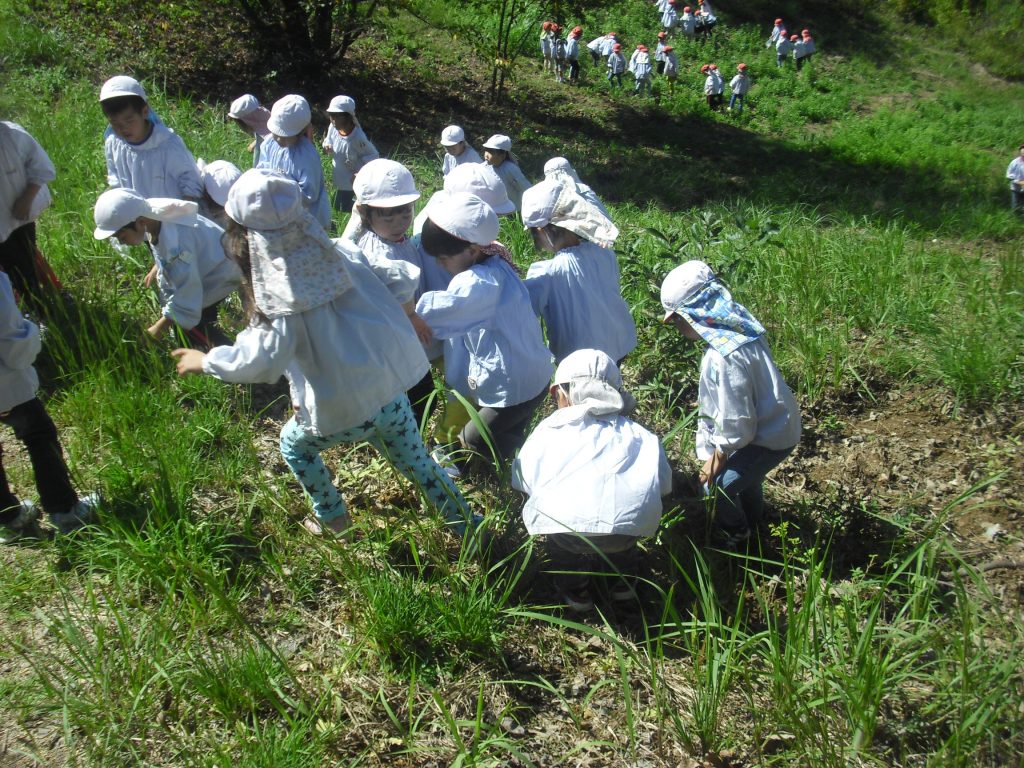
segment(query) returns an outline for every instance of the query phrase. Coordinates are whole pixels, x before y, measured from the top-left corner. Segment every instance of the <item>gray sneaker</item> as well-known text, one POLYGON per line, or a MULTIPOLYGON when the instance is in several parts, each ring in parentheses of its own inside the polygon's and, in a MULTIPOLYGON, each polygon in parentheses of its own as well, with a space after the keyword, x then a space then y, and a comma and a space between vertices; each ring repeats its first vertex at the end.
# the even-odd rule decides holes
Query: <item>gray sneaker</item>
POLYGON ((96 515, 96 510, 100 502, 99 494, 93 492, 80 497, 76 504, 67 512, 50 515, 49 521, 59 535, 66 535, 93 521, 96 515))
POLYGON ((29 500, 22 500, 16 518, 4 524, 0 524, 0 543, 10 543, 24 537, 38 538, 40 533, 38 524, 40 512, 36 504, 29 500))

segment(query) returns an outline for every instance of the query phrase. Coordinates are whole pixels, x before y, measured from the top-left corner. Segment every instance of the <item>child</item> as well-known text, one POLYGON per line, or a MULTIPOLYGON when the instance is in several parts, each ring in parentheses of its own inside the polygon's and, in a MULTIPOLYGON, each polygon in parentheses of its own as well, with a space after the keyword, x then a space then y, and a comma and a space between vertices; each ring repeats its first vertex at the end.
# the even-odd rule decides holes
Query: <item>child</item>
POLYGON ((770 48, 776 45, 780 35, 785 31, 782 18, 776 18, 774 22, 774 26, 770 36, 765 45, 766 48, 770 48))
POLYGON ((724 82, 718 70, 716 65, 712 64, 702 66, 701 70, 706 76, 704 91, 709 109, 714 111, 721 105, 723 98, 724 82))
POLYGON ((797 72, 801 70, 803 65, 803 61, 805 54, 805 45, 798 35, 792 35, 790 38, 793 48, 793 57, 797 72))
MULTIPOLYGON (((482 199, 467 193, 438 191, 427 205, 428 216, 421 235, 421 246, 453 275, 446 290, 424 293, 415 309, 437 338, 445 339, 445 374, 447 385, 478 407, 478 419, 489 431, 499 461, 508 462, 522 444, 525 430, 546 393, 552 371, 551 356, 544 343, 539 322, 531 307, 529 293, 512 267, 491 250, 499 230, 497 215, 482 199)), ((462 430, 459 436, 462 447, 476 454, 489 455, 488 442, 473 419, 462 430)))
POLYGON ((696 31, 701 33, 705 39, 709 37, 714 27, 717 23, 717 19, 713 11, 709 0, 700 0, 698 13, 697 11, 696 31))
POLYGON ((611 53, 613 47, 617 41, 617 32, 609 32, 602 36, 595 39, 588 43, 587 47, 591 54, 594 66, 597 66, 601 60, 606 60, 611 53))
POLYGON ((351 212, 355 196, 353 190, 353 179, 356 173, 369 162, 379 157, 378 151, 369 140, 355 116, 356 105, 354 100, 347 96, 336 96, 331 101, 326 111, 331 122, 323 143, 323 148, 331 153, 333 174, 332 179, 335 189, 333 204, 334 210, 346 213, 351 212))
POLYGON ((476 150, 466 141, 464 130, 458 125, 449 125, 442 131, 440 143, 445 149, 445 154, 442 167, 443 175, 447 176, 455 167, 469 163, 481 163, 482 159, 476 150))
POLYGON ((552 24, 551 30, 552 36, 552 55, 554 66, 554 70, 557 82, 561 83, 565 81, 565 73, 567 66, 566 61, 567 57, 566 44, 566 40, 561 34, 561 27, 557 24, 552 24))
POLYGON ((782 68, 786 59, 793 49, 793 44, 788 36, 787 30, 781 30, 776 45, 777 59, 776 57, 777 68, 782 68))
POLYGON ((673 46, 666 46, 663 51, 664 59, 664 75, 668 81, 669 95, 674 95, 674 91, 679 72, 679 65, 673 46))
MULTIPOLYGON (((804 29, 801 34, 802 36, 802 55, 801 57, 802 63, 809 63, 813 55, 816 51, 815 43, 808 29, 804 29)), ((801 67, 798 64, 798 69, 801 67)))
POLYGON ((690 6, 685 6, 683 10, 683 14, 679 22, 679 26, 686 38, 691 42, 694 40, 696 31, 696 19, 690 6))
POLYGON ((202 197, 203 188, 194 158, 180 137, 164 124, 152 121, 145 91, 137 81, 128 76, 117 76, 105 81, 100 93, 101 108, 110 125, 111 131, 106 135, 104 144, 109 186, 131 189, 146 197, 164 197, 197 201, 202 197))
MULTIPOLYGON (((10 282, 6 274, 0 271, 0 422, 12 428, 16 438, 24 444, 31 462, 41 505, 49 516, 51 524, 59 534, 67 534, 90 521, 100 500, 94 492, 79 498, 72 486, 55 425, 37 395, 38 377, 32 364, 41 348, 40 328, 22 316, 16 304, 10 282)), ((36 528, 39 515, 36 505, 28 500, 18 500, 11 490, 2 463, 2 448, 0 448, 0 528, 4 528, 4 541, 11 541, 23 535, 38 535, 36 528)))
POLYGON ((520 209, 523 192, 531 185, 518 166, 517 160, 511 151, 512 144, 510 138, 505 135, 496 134, 491 136, 483 145, 484 151, 484 161, 494 169, 505 185, 509 197, 518 209, 520 209))
POLYGON ((631 69, 635 79, 634 95, 643 95, 645 91, 649 96, 651 92, 651 78, 652 70, 650 57, 647 46, 641 45, 638 50, 631 69))
POLYGON ((663 75, 665 63, 664 54, 664 50, 666 46, 667 33, 663 31, 658 33, 658 41, 655 54, 655 67, 658 75, 663 75))
POLYGON ((594 190, 586 184, 581 181, 577 173, 569 161, 563 157, 555 157, 550 159, 545 163, 544 170, 545 179, 555 181, 562 184, 568 184, 575 187, 576 191, 595 206, 605 216, 610 219, 610 213, 594 190))
POLYGON ((553 37, 551 30, 553 25, 552 21, 544 21, 542 24, 542 30, 540 36, 540 46, 543 62, 543 70, 546 72, 554 70, 553 61, 553 51, 552 47, 553 37))
POLYGON ((241 175, 241 171, 234 164, 224 160, 217 160, 207 164, 201 159, 197 162, 204 185, 204 192, 203 197, 199 202, 199 213, 223 229, 227 222, 227 217, 224 211, 224 207, 230 187, 234 184, 241 175))
POLYGON ((273 139, 263 145, 257 168, 276 171, 296 181, 303 193, 303 204, 324 230, 331 228, 331 211, 320 157, 308 134, 311 118, 311 110, 306 99, 298 95, 286 95, 273 105, 268 123, 273 139))
POLYGON ((1010 182, 1011 198, 1011 210, 1024 212, 1024 143, 1019 146, 1019 155, 1011 161, 1007 168, 1006 177, 1010 182))
POLYGON ((314 515, 303 524, 314 535, 343 533, 351 519, 320 455, 322 451, 337 444, 367 441, 383 453, 405 477, 417 483, 430 502, 445 515, 450 526, 461 535, 472 518, 462 495, 429 456, 416 429, 405 391, 422 378, 429 366, 400 304, 411 300, 417 282, 411 270, 395 268, 379 270, 343 240, 333 241, 304 209, 301 190, 294 181, 258 168, 245 173, 232 188, 225 208, 233 222, 226 236, 233 256, 244 266, 246 303, 253 321, 231 346, 219 346, 204 354, 195 350, 174 350, 179 375, 206 373, 229 383, 276 382, 283 374, 289 378, 296 413, 281 431, 281 453, 312 501, 314 515))
POLYGON ((546 179, 526 192, 522 210, 524 225, 529 228, 536 250, 555 255, 551 259, 533 263, 529 268, 525 282, 534 311, 544 320, 550 349, 559 363, 576 350, 587 348, 600 350, 619 362, 637 346, 636 325, 621 294, 618 262, 611 248, 619 232, 610 220, 577 192, 576 187, 546 179))
POLYGON ((664 29, 663 31, 667 34, 671 33, 677 25, 678 21, 676 9, 675 7, 677 0, 668 0, 667 6, 665 6, 661 16, 661 24, 664 29))
POLYGON ((6 271, 19 298, 36 311, 45 311, 47 290, 36 269, 36 218, 50 205, 51 197, 47 184, 56 178, 56 171, 45 150, 24 128, 12 122, 0 121, 0 166, 4 171, 0 176, 0 269, 6 271))
POLYGON ((607 58, 607 77, 610 87, 622 87, 622 76, 626 69, 626 61, 621 52, 622 46, 617 43, 612 47, 612 52, 607 58))
POLYGON ((579 41, 582 37, 583 31, 581 27, 575 26, 572 30, 566 41, 566 61, 568 65, 569 76, 568 79, 570 84, 578 84, 580 69, 579 62, 579 41))
POLYGON ((655 534, 662 514, 661 497, 671 492, 671 470, 659 438, 625 416, 636 402, 622 390, 621 374, 612 359, 598 350, 584 349, 573 353, 559 365, 550 390, 558 409, 539 424, 527 440, 513 465, 512 486, 530 496, 521 514, 530 535, 546 535, 555 570, 574 572, 554 575, 559 594, 571 609, 582 612, 594 609, 589 574, 606 570, 608 564, 622 576, 611 589, 612 600, 632 600, 637 596, 632 584, 639 561, 638 540, 655 534))
POLYGON ((703 261, 689 261, 671 271, 661 285, 661 302, 666 312, 663 322, 672 322, 684 337, 709 344, 702 360, 699 384, 699 419, 696 437, 697 458, 705 462, 699 474, 706 497, 716 506, 715 521, 724 544, 734 546, 748 537, 761 518, 763 507, 762 483, 765 475, 789 454, 799 441, 801 428, 799 408, 773 360, 763 337, 765 330, 746 308, 733 300, 730 293, 703 261))
POLYGON ((253 153, 253 167, 259 163, 260 151, 263 142, 270 138, 270 132, 267 126, 270 115, 270 111, 263 107, 253 94, 244 94, 233 101, 229 107, 228 116, 241 129, 254 137, 247 150, 253 153))
POLYGON ((747 74, 747 66, 744 62, 737 65, 738 74, 730 81, 730 86, 731 92, 728 110, 731 112, 735 104, 739 105, 737 112, 741 114, 743 110, 744 98, 750 87, 750 80, 747 74))
POLYGON ((192 344, 207 349, 215 343, 231 343, 216 324, 219 304, 239 287, 242 277, 238 266, 226 257, 221 242, 223 231, 219 226, 198 214, 198 205, 194 202, 160 198, 144 198, 132 190, 117 189, 104 192, 97 200, 94 211, 96 227, 94 237, 99 240, 113 236, 125 246, 148 245, 156 265, 143 282, 147 287, 156 279, 162 307, 161 317, 146 331, 156 339, 175 325, 184 330, 192 344))

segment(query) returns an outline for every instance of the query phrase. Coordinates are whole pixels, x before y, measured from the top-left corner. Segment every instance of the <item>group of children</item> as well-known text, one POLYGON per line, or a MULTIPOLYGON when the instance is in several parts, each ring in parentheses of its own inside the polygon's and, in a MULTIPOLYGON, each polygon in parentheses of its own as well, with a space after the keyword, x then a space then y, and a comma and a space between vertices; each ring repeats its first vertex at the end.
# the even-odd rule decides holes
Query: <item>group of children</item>
POLYGON ((809 29, 803 29, 799 35, 789 33, 782 18, 776 18, 772 31, 765 45, 766 48, 776 48, 776 66, 780 68, 784 66, 787 59, 792 56, 797 71, 801 70, 804 64, 809 62, 816 51, 816 45, 809 29))
MULTIPOLYGON (((243 173, 220 160, 199 167, 178 135, 159 120, 137 80, 117 76, 102 86, 101 106, 111 125, 104 142, 111 189, 98 196, 94 237, 150 249, 155 264, 146 282, 155 282, 162 300, 161 317, 147 329, 154 337, 176 328, 183 343, 173 352, 179 374, 206 374, 231 383, 288 381, 294 413, 281 430, 281 454, 311 500, 312 512, 303 525, 318 536, 343 534, 352 519, 320 455, 338 443, 369 442, 412 482, 456 534, 468 535, 481 523, 453 480, 492 467, 511 469, 511 483, 530 497, 523 514, 529 532, 550 535, 552 548, 585 572, 595 556, 629 570, 640 539, 655 532, 672 473, 659 440, 629 418, 635 402, 623 390, 619 366, 637 345, 636 325, 620 290, 615 227, 603 203, 563 157, 547 161, 544 180, 531 186, 514 160, 510 137, 498 133, 485 141, 482 161, 455 124, 442 130, 444 187, 413 217, 420 191, 409 169, 379 156, 355 120, 355 102, 341 95, 329 103, 330 131, 323 144, 332 154, 338 205, 353 207, 343 236, 334 240, 323 174, 311 135, 309 102, 297 95, 284 96, 267 111, 250 95, 234 101, 228 115, 253 136, 254 168, 243 173), (509 250, 498 241, 499 218, 518 211, 537 251, 546 255, 521 276, 509 250), (238 291, 249 326, 232 341, 215 323, 220 303, 238 291), (433 372, 443 376, 449 397, 429 436, 428 423, 438 406, 433 372), (527 436, 535 413, 549 395, 557 409, 527 436)), ((698 446, 705 492, 716 503, 719 532, 727 544, 745 539, 761 514, 760 480, 797 444, 800 414, 762 339, 764 330, 701 262, 689 262, 670 273, 661 290, 666 316, 685 335, 710 344, 701 371, 698 446)), ((43 506, 57 530, 68 531, 92 518, 96 496, 77 497, 70 487, 55 429, 37 398, 32 361, 39 348, 38 329, 21 316, 5 276, 0 281, 0 417, 29 448, 43 506)), ((32 505, 13 498, 1 473, 0 525, 25 532, 38 517, 32 505)), ((21 220, 29 192, 54 176, 27 141, 24 188, 11 207, 21 220)), ((565 603, 581 611, 593 605, 586 575, 559 582, 565 603)), ((611 596, 633 597, 633 586, 624 580, 611 596)))

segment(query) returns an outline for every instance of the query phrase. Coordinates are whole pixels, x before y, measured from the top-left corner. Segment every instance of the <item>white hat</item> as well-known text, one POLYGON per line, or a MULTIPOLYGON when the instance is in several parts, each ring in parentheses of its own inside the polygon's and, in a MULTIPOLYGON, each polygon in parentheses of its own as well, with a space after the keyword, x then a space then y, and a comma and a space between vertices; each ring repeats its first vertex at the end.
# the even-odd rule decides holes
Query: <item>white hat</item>
POLYGON ((465 140, 465 135, 464 131, 460 126, 454 125, 450 125, 442 130, 440 144, 443 146, 453 146, 465 140))
POLYGON ((553 180, 544 180, 524 191, 521 206, 521 214, 524 224, 527 228, 544 227, 550 222, 557 202, 564 188, 561 182, 553 180))
POLYGON ((231 186, 224 208, 230 218, 248 229, 271 230, 283 227, 295 220, 302 211, 302 192, 297 182, 277 172, 264 169, 249 169, 231 186))
POLYGON ((356 104, 355 100, 348 96, 341 95, 333 98, 325 111, 328 113, 346 113, 351 115, 355 115, 356 108, 356 104))
POLYGON ((425 209, 428 217, 436 225, 456 238, 480 245, 489 245, 498 237, 499 223, 495 211, 478 196, 465 192, 450 192, 443 189, 432 196, 425 209))
POLYGON ((583 406, 584 412, 594 415, 608 415, 630 410, 636 405, 632 396, 622 391, 622 380, 620 371, 610 356, 600 350, 584 348, 576 351, 564 358, 555 371, 552 387, 561 386, 567 389, 571 406, 583 406))
POLYGON ((482 146, 487 149, 502 150, 507 152, 511 152, 512 144, 510 137, 505 135, 497 134, 491 136, 482 146))
POLYGON ((274 103, 268 123, 268 129, 277 136, 288 137, 300 134, 311 121, 311 112, 310 107, 306 99, 299 95, 291 94, 283 97, 274 103))
POLYGON ((691 299, 709 282, 715 278, 714 273, 707 264, 699 260, 691 260, 673 269, 665 278, 661 286, 660 295, 662 305, 666 313, 662 321, 666 321, 691 299))
POLYGON ((357 203, 379 207, 396 207, 411 203, 420 198, 420 194, 410 171, 402 164, 392 160, 380 158, 370 161, 359 170, 353 182, 353 188, 357 203))
POLYGON ((246 94, 235 99, 229 107, 228 116, 234 119, 239 119, 248 114, 258 109, 260 105, 256 97, 250 94, 246 94))
POLYGON ((576 183, 581 183, 578 175, 573 167, 567 159, 563 157, 553 157, 546 162, 543 169, 544 174, 546 178, 569 178, 576 183))
POLYGON ((116 188, 106 191, 98 198, 94 208, 94 219, 96 226, 93 236, 98 240, 109 238, 119 230, 133 223, 141 216, 164 222, 175 222, 195 226, 198 206, 195 202, 168 198, 145 198, 133 189, 116 188))
POLYGON ((204 165, 201 159, 197 161, 206 191, 214 202, 221 207, 225 205, 230 188, 238 179, 242 173, 238 167, 226 160, 216 160, 204 165))
POLYGON ((504 182, 491 166, 481 163, 464 163, 453 168, 444 179, 444 189, 453 192, 467 192, 483 199, 499 215, 514 213, 516 209, 515 204, 509 199, 504 182))
POLYGON ((110 78, 106 81, 101 88, 100 97, 101 102, 109 99, 126 96, 136 96, 142 99, 148 103, 148 99, 145 91, 141 84, 135 79, 128 76, 121 75, 110 78))

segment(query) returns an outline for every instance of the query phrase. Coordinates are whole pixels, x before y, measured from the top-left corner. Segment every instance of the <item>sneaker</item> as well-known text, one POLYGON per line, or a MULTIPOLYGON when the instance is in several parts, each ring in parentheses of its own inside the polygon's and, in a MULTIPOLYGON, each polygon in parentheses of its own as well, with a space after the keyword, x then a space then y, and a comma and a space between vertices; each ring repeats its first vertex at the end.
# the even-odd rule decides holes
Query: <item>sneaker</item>
POLYGON ((302 524, 305 529, 311 534, 318 537, 339 538, 343 538, 345 534, 352 525, 351 519, 347 514, 343 514, 326 521, 322 521, 312 516, 304 518, 302 524))
POLYGON ((439 467, 447 474, 449 478, 454 479, 461 477, 461 472, 455 464, 453 460, 444 447, 439 445, 434 448, 430 451, 430 456, 439 467))
POLYGON ((39 533, 38 523, 40 516, 39 510, 35 503, 29 500, 22 500, 16 518, 6 523, 0 524, 0 543, 10 543, 24 537, 38 537, 39 533))
POLYGON ((462 518, 456 518, 448 521, 447 524, 450 530, 457 536, 464 539, 468 534, 472 534, 476 532, 484 522, 484 517, 478 513, 472 513, 470 520, 468 522, 462 518))
POLYGON ((74 506, 67 512, 50 515, 49 521, 59 535, 66 535, 93 521, 96 514, 96 510, 100 502, 99 494, 93 492, 80 497, 74 506))
POLYGON ((559 595, 562 600, 569 609, 576 613, 587 613, 594 610, 595 606, 592 596, 588 588, 563 588, 559 589, 559 595))
POLYGON ((738 548, 751 538, 752 532, 751 528, 746 526, 742 528, 727 528, 723 526, 718 526, 712 536, 713 542, 724 549, 734 550, 738 548))
POLYGON ((621 577, 616 579, 610 590, 610 597, 613 602, 622 602, 633 601, 637 599, 637 593, 634 585, 635 579, 628 577, 621 577))

